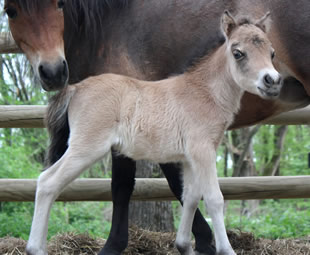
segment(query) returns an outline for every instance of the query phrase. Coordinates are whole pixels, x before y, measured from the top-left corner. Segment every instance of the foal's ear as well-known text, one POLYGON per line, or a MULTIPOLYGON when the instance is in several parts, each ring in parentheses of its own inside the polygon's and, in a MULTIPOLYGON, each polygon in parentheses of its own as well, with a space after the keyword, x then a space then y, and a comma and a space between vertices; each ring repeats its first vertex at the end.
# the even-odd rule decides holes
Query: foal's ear
POLYGON ((224 33, 227 37, 229 37, 231 33, 235 28, 237 26, 236 22, 234 18, 230 13, 230 12, 226 10, 222 16, 221 21, 221 27, 224 33))
POLYGON ((255 25, 262 29, 265 33, 268 33, 270 29, 271 25, 271 23, 270 12, 267 12, 266 14, 255 23, 255 25))

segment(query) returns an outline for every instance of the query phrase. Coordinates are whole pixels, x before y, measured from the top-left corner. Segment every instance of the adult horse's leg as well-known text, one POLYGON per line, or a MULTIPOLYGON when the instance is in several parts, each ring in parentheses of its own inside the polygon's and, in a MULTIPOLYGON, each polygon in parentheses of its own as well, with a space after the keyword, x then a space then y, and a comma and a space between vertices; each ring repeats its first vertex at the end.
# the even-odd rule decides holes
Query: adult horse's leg
POLYGON ((129 201, 134 188, 135 180, 135 174, 136 166, 135 161, 112 152, 112 193, 113 207, 112 224, 110 233, 106 243, 104 247, 98 255, 120 255, 123 250, 127 247, 128 241, 128 215, 129 201))
MULTIPOLYGON (((195 213, 192 227, 192 231, 195 238, 195 248, 196 254, 202 254, 213 255, 215 254, 215 250, 211 243, 213 238, 212 235, 212 231, 208 224, 205 220, 198 208, 195 213)), ((181 178, 181 173, 182 173, 180 164, 160 164, 161 169, 162 169, 167 180, 171 190, 179 201, 183 204, 182 200, 183 186, 181 178)))

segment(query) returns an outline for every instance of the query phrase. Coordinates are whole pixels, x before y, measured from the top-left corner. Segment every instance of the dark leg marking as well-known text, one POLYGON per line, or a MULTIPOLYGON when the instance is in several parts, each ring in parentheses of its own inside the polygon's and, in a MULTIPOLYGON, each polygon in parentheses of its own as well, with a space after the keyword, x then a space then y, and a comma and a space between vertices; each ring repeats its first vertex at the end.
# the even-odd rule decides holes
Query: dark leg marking
POLYGON ((113 205, 112 224, 110 233, 104 248, 100 251, 99 255, 120 255, 123 250, 127 247, 128 243, 128 211, 130 198, 134 188, 135 180, 135 176, 136 166, 135 161, 130 159, 116 154, 112 152, 112 195, 113 205))

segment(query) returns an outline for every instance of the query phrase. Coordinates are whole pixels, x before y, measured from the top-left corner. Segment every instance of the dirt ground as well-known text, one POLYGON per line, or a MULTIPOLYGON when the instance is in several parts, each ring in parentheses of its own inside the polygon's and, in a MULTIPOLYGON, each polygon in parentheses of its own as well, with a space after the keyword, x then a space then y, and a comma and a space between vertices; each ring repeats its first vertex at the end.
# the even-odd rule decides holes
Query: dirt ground
MULTIPOLYGON (((298 239, 268 240, 264 239, 255 239, 251 233, 230 232, 228 234, 232 245, 238 255, 310 255, 310 237, 306 238, 298 239)), ((174 247, 175 233, 158 233, 139 229, 134 227, 130 229, 130 235, 129 246, 123 255, 173 255, 178 254, 177 250, 174 247)), ((58 255, 81 255, 96 254, 104 244, 104 239, 93 239, 86 235, 64 234, 53 237, 48 246, 49 254, 58 255)), ((10 237, 0 238, 0 255, 18 255, 25 254, 24 252, 26 241, 20 239, 10 237)))

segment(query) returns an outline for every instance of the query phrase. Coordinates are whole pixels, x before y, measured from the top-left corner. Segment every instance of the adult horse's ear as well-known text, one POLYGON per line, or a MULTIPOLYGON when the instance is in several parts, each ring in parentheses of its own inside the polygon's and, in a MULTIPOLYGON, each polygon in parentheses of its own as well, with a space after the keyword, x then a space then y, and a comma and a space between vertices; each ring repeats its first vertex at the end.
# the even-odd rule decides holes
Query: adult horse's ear
POLYGON ((265 33, 268 33, 270 29, 271 25, 271 23, 270 12, 267 12, 264 16, 255 23, 255 25, 262 29, 265 33))
POLYGON ((221 27, 224 33, 227 37, 229 37, 231 33, 235 28, 237 25, 235 19, 230 13, 230 12, 226 10, 222 16, 221 21, 221 27))

